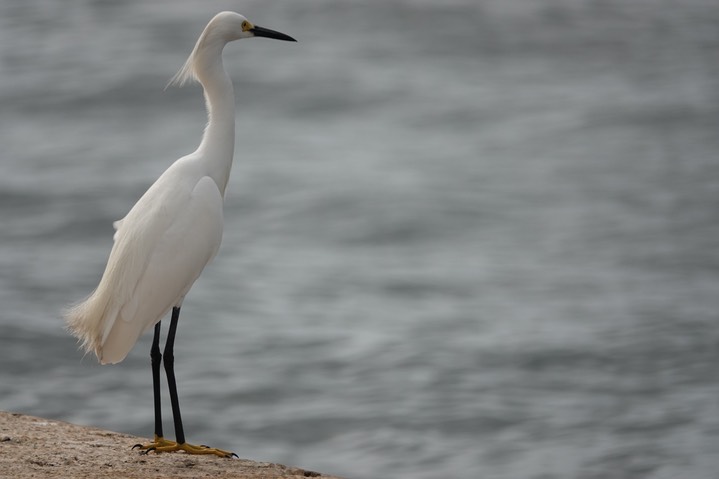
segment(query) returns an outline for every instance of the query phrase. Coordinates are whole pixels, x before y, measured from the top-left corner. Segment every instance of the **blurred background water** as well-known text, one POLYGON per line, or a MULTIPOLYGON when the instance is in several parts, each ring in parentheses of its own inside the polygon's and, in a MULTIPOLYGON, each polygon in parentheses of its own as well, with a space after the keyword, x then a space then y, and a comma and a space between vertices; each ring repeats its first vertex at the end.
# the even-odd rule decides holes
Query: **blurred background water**
MULTIPOLYGON (((285 463, 355 478, 489 477, 494 478, 712 478, 719 467, 719 6, 715 1, 423 0, 382 1, 316 0, 301 2, 6 0, 0 6, 0 408, 151 437, 153 412, 147 335, 121 365, 100 367, 62 330, 61 308, 89 294, 99 279, 111 245, 112 226, 171 162, 196 148, 206 119, 199 86, 162 91, 165 83, 182 64, 206 22, 219 10, 236 9, 257 23, 296 36, 297 45, 257 39, 227 46, 224 56, 238 95, 237 153, 226 201, 224 246, 185 301, 176 347, 179 388, 188 440, 233 450, 242 457, 285 463)), ((172 431, 166 404, 166 429, 172 431)))

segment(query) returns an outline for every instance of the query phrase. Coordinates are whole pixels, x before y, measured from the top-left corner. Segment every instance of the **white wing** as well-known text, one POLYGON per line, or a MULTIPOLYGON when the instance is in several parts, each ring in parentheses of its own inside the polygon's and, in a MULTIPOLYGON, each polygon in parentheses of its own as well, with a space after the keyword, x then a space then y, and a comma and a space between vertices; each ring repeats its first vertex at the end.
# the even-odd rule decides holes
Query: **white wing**
POLYGON ((105 271, 97 289, 86 301, 69 310, 66 315, 70 329, 81 339, 88 350, 94 350, 101 363, 115 363, 124 359, 142 333, 157 322, 174 306, 178 306, 206 265, 215 255, 220 245, 223 227, 222 196, 216 184, 210 177, 193 174, 193 163, 178 160, 150 188, 124 218, 116 223, 115 242, 105 271))
MULTIPOLYGON (((159 216, 157 222, 164 226, 164 231, 152 239, 151 250, 147 251, 144 258, 134 258, 134 261, 145 260, 141 275, 134 281, 127 281, 135 287, 123 304, 119 305, 119 312, 114 321, 105 323, 102 339, 100 361, 114 363, 123 360, 141 334, 160 320, 172 307, 180 305, 183 299, 208 262, 215 256, 221 241, 223 225, 222 210, 222 198, 218 188, 210 177, 202 177, 189 195, 162 208, 155 214, 159 216)), ((120 231, 122 240, 144 251, 147 246, 139 242, 150 240, 142 232, 130 231, 125 235, 123 230, 131 226, 125 223, 120 231)))

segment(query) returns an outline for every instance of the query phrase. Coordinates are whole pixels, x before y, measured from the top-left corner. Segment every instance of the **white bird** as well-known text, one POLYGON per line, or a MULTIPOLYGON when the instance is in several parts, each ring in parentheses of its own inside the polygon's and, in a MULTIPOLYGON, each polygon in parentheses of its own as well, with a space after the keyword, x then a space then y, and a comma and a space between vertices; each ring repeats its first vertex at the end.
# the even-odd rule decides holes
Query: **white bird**
POLYGON ((114 243, 103 275, 98 286, 87 299, 65 311, 65 318, 69 329, 81 342, 86 351, 94 351, 101 364, 117 363, 123 360, 143 333, 154 327, 154 337, 151 350, 155 413, 155 438, 152 443, 138 446, 145 451, 167 452, 181 450, 194 454, 212 454, 228 457, 234 453, 203 446, 193 446, 185 442, 175 381, 173 347, 178 319, 183 299, 206 265, 217 253, 223 233, 223 200, 233 160, 235 131, 235 109, 233 85, 222 63, 222 50, 228 42, 244 38, 264 37, 288 41, 297 41, 285 34, 254 25, 243 16, 233 12, 220 12, 207 24, 185 64, 169 83, 179 85, 196 79, 203 86, 209 121, 197 150, 175 161, 143 195, 124 218, 115 222, 114 243), (160 321, 172 309, 171 323, 164 350, 164 364, 171 396, 176 442, 164 439, 162 429, 160 391, 160 367, 163 357, 159 350, 160 321))

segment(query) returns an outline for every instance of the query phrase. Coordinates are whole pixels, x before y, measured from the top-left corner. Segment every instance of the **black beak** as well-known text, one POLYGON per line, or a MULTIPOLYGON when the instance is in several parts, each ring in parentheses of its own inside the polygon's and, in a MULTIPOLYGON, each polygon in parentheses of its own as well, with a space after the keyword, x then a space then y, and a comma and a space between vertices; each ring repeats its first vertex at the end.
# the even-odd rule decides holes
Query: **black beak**
POLYGON ((258 26, 255 26, 248 31, 252 32, 256 37, 263 37, 281 40, 287 41, 291 41, 296 42, 295 39, 287 35, 273 30, 258 26))

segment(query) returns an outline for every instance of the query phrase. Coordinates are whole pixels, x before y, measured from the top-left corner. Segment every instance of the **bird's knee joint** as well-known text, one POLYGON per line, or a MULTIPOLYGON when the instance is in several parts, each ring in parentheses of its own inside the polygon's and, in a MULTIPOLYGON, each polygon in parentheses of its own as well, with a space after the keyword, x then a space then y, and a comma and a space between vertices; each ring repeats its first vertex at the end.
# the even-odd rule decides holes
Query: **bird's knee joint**
POLYGON ((162 357, 162 355, 159 350, 159 348, 157 349, 152 349, 150 353, 150 356, 153 363, 161 361, 162 357))
POLYGON ((174 364, 174 355, 171 353, 167 353, 167 351, 164 355, 164 365, 166 369, 171 368, 174 364))

